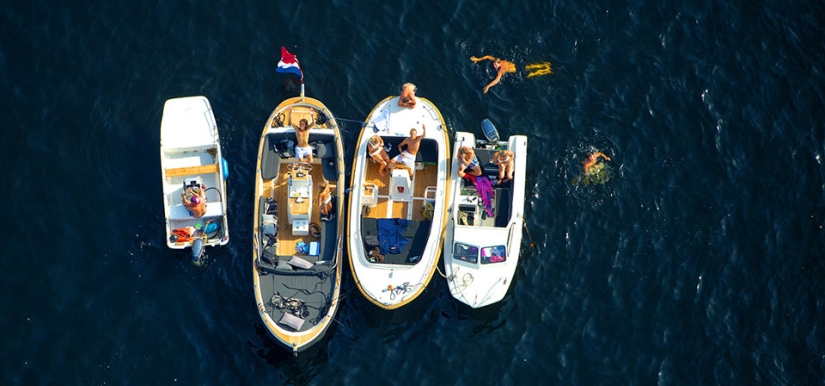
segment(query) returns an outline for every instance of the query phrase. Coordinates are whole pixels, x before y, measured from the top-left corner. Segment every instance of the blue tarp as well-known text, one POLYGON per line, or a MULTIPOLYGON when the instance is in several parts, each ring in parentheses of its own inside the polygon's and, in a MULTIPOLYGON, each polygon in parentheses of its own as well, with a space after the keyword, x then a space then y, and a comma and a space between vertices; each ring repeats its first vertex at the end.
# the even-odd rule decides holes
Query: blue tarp
POLYGON ((395 218, 391 219, 378 219, 377 221, 379 244, 380 251, 382 255, 391 254, 400 254, 404 247, 409 241, 401 235, 409 225, 409 221, 405 219, 395 218))

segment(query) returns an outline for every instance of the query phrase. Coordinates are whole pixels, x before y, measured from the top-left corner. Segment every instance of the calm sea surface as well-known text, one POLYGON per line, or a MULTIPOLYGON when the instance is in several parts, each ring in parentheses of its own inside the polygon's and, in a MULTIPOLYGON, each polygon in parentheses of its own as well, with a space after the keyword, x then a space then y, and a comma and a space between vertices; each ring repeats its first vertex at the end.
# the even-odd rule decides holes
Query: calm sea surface
MULTIPOLYGON (((72 1, 7 2, 0 14, 1 163, 9 173, 0 190, 6 222, 0 261, 1 384, 163 385, 300 384, 543 385, 822 385, 825 361, 825 4, 820 1, 464 1, 355 2, 351 1, 72 1), (359 294, 346 268, 342 306, 327 337, 297 359, 274 343, 259 321, 252 293, 251 242, 255 156, 261 129, 272 108, 294 93, 275 70, 282 45, 297 54, 304 70, 307 94, 325 102, 339 118, 362 121, 376 103, 409 81, 440 108, 451 130, 479 132, 479 121, 490 117, 502 135, 529 135, 527 224, 534 247, 525 237, 520 264, 509 295, 495 306, 473 311, 451 298, 445 280, 437 274, 423 297, 395 312, 380 311, 359 294), (159 155, 159 123, 165 99, 202 94, 211 100, 230 167, 230 245, 208 250, 209 266, 196 269, 185 255, 165 248, 159 155), (525 64, 551 62, 554 74, 528 78, 524 71, 510 75, 484 95, 480 89, 495 76, 489 62, 474 65, 468 58, 488 54, 525 64), (595 149, 610 156, 610 179, 602 185, 573 185, 585 155, 595 149)), ((344 123, 348 161, 361 126, 344 123)))

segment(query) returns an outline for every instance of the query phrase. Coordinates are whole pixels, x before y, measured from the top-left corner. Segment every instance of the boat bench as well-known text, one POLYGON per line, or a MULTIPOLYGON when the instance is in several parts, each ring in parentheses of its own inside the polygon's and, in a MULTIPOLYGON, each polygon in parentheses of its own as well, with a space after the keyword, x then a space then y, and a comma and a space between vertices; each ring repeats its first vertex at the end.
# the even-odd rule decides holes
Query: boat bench
MULTIPOLYGON (((195 218, 190 214, 189 208, 182 204, 170 206, 169 216, 170 220, 178 220, 191 219, 195 218)), ((215 202, 206 202, 206 212, 202 218, 206 218, 221 217, 224 213, 222 202, 219 201, 215 202)))
POLYGON ((218 164, 209 164, 207 165, 189 166, 185 167, 171 168, 166 169, 166 177, 175 177, 196 175, 201 174, 218 173, 218 164))
POLYGON ((498 176, 499 169, 497 165, 493 161, 493 156, 497 152, 493 150, 479 149, 474 149, 474 152, 479 161, 479 164, 482 170, 484 176, 498 176))
MULTIPOLYGON (((416 158, 415 162, 435 163, 439 161, 438 152, 438 144, 436 140, 429 138, 423 138, 420 144, 419 150, 416 154, 416 158)), ((399 149, 399 144, 407 137, 391 136, 380 136, 386 145, 391 143, 392 147, 388 153, 388 156, 392 159, 396 157, 404 149, 399 149)))
MULTIPOLYGON (((383 264, 400 264, 413 265, 417 262, 410 262, 408 258, 422 255, 427 244, 430 229, 432 225, 432 220, 426 220, 420 221, 414 220, 409 220, 409 224, 406 229, 400 235, 408 241, 399 254, 385 254, 383 264)), ((374 218, 362 218, 361 223, 362 238, 366 253, 378 244, 378 219, 374 218)))
MULTIPOLYGON (((285 132, 287 133, 268 134, 264 142, 264 149, 261 162, 261 178, 265 180, 270 180, 278 176, 281 159, 285 159, 294 156, 294 146, 297 138, 294 132, 285 132)), ((338 177, 334 159, 335 155, 334 136, 330 135, 313 133, 310 130, 309 143, 313 150, 313 157, 320 160, 323 175, 326 180, 331 181, 337 181, 338 177)))

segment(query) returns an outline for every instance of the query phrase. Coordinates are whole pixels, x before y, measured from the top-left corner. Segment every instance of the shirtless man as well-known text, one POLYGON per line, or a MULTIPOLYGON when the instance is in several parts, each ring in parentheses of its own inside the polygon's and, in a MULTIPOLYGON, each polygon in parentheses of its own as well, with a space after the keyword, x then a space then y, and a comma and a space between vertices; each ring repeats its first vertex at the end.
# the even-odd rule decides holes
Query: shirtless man
POLYGON ((407 83, 402 86, 402 91, 398 102, 398 106, 403 107, 410 108, 414 108, 416 104, 415 93, 417 89, 415 85, 411 83, 407 83))
POLYGON ((603 157, 606 161, 612 161, 609 157, 599 151, 595 151, 587 156, 584 160, 583 163, 584 174, 586 175, 590 174, 599 170, 596 166, 599 160, 599 157, 603 157))
POLYGON ((460 178, 464 178, 468 174, 476 176, 482 176, 483 173, 478 159, 475 155, 473 149, 467 146, 461 146, 458 151, 459 165, 457 172, 460 178))
POLYGON ((494 154, 493 163, 497 165, 499 169, 498 182, 496 183, 501 183, 506 182, 512 180, 513 176, 514 157, 514 153, 509 150, 500 150, 494 154))
POLYGON ((377 135, 373 135, 369 140, 367 149, 370 157, 376 162, 380 165, 379 174, 383 177, 387 176, 387 170, 390 160, 388 155, 384 147, 384 143, 381 137, 377 135))
POLYGON ((296 133, 297 141, 295 147, 295 156, 302 162, 313 163, 312 148, 308 145, 309 129, 313 127, 315 123, 315 118, 316 112, 314 108, 310 108, 310 115, 312 119, 312 122, 307 122, 306 118, 300 120, 297 127, 293 121, 291 123, 296 133))
POLYGON ((426 129, 424 124, 422 124, 422 134, 417 136, 417 130, 414 128, 410 130, 410 136, 404 139, 398 146, 399 149, 403 149, 403 145, 407 145, 406 150, 402 150, 401 153, 391 160, 389 168, 391 169, 397 167, 402 167, 407 168, 411 178, 412 178, 414 172, 416 155, 419 149, 421 141, 426 135, 426 129))
POLYGON ((483 56, 485 57, 478 58, 473 56, 472 55, 470 59, 475 63, 485 60, 493 61, 493 66, 497 73, 496 78, 483 88, 483 92, 486 94, 489 88, 499 83, 502 77, 506 73, 516 73, 516 65, 512 62, 511 62, 488 55, 483 56))
POLYGON ((323 221, 330 221, 333 217, 332 211, 333 207, 332 202, 332 194, 335 188, 330 186, 323 182, 319 184, 320 191, 318 196, 319 208, 319 212, 323 221))

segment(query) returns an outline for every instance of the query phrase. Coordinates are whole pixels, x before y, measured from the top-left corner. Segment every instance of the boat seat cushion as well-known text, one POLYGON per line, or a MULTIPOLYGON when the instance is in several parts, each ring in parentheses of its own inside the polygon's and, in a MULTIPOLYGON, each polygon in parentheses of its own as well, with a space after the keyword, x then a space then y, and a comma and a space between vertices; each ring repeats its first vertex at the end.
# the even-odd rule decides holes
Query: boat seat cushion
POLYGON ((296 256, 292 256, 292 257, 287 263, 292 266, 299 268, 306 269, 310 269, 314 265, 310 262, 300 257, 296 256))
POLYGON ((279 171, 281 155, 280 156, 276 147, 276 142, 273 135, 267 135, 264 145, 264 148, 261 161, 261 177, 265 180, 276 178, 279 171))
POLYGON ((299 331, 304 323, 305 319, 300 318, 287 312, 285 312, 282 317, 278 322, 279 323, 287 326, 292 328, 297 331, 299 331))

